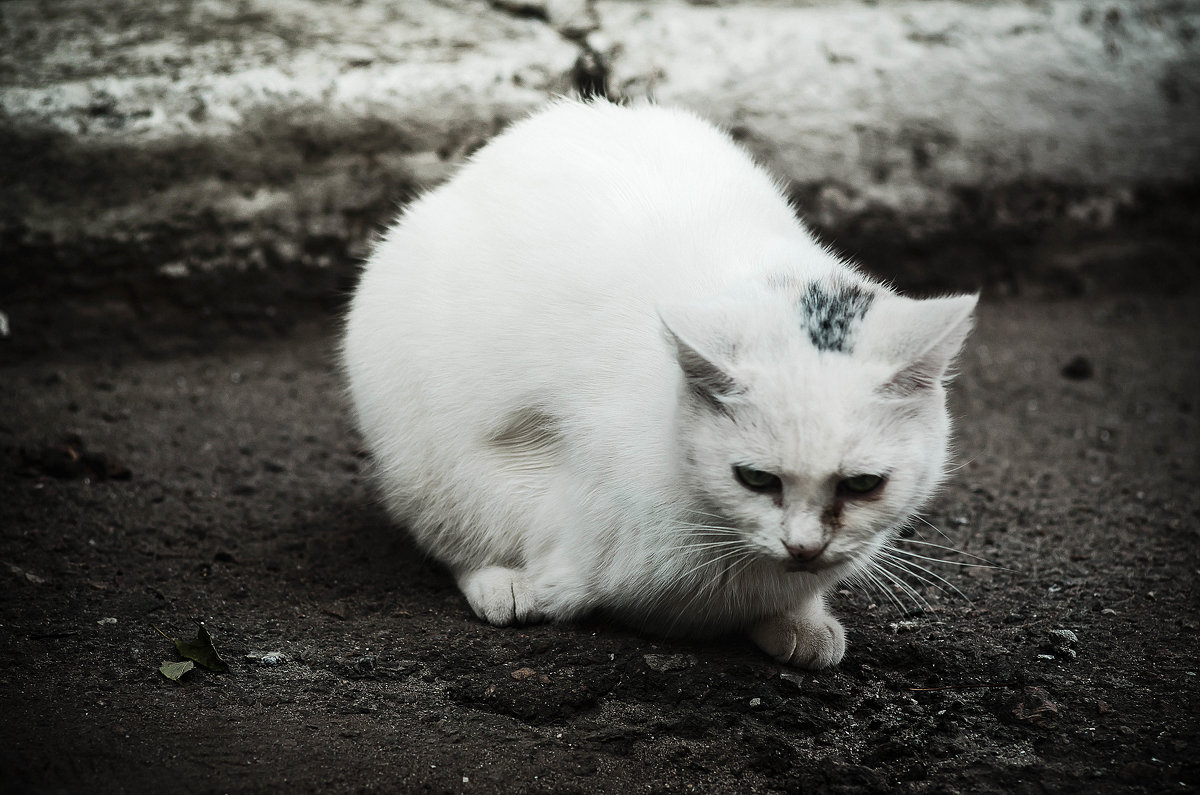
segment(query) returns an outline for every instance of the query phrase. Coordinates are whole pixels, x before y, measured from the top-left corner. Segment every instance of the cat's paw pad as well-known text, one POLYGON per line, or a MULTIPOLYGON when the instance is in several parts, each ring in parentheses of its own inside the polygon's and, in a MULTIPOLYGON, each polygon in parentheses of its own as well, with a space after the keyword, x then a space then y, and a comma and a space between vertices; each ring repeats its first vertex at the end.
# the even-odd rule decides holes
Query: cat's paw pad
POLYGON ((472 609, 479 618, 495 626, 504 626, 539 622, 545 619, 529 582, 521 571, 505 567, 493 566, 470 572, 458 578, 458 584, 472 609))
POLYGON ((836 665, 843 657, 846 649, 845 634, 841 624, 829 614, 823 612, 804 616, 777 616, 762 621, 751 630, 750 635, 753 641, 768 654, 781 663, 803 668, 818 669, 836 665))

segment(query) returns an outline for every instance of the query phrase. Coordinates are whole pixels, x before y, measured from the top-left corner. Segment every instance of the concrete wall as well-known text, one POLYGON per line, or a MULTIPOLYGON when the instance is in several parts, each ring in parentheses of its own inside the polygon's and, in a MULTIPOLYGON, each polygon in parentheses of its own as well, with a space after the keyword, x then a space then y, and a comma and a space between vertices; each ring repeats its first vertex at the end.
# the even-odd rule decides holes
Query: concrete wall
POLYGON ((766 159, 798 183, 835 186, 838 194, 821 208, 831 214, 854 212, 873 202, 909 214, 946 213, 955 186, 991 187, 1022 180, 1084 186, 1104 192, 1140 183, 1191 180, 1200 172, 1200 42, 1196 42, 1200 5, 1135 2, 941 2, 824 3, 712 6, 607 2, 598 6, 606 31, 613 31, 613 83, 624 94, 652 93, 662 100, 694 106, 734 127, 766 159))
POLYGON ((166 279, 212 270, 271 271, 342 264, 365 253, 367 241, 398 202, 441 178, 504 124, 554 94, 602 84, 615 97, 647 96, 696 108, 720 122, 794 184, 802 205, 820 225, 832 229, 881 212, 901 228, 918 229, 953 223, 967 201, 1004 224, 1035 206, 1101 227, 1148 188, 1168 191, 1196 184, 1200 161, 1200 3, 1177 0, 689 2, 614 0, 367 0, 355 3, 308 0, 221 0, 145 3, 128 0, 6 0, 0 6, 0 247, 8 256, 7 290, 52 284, 13 269, 15 261, 46 263, 41 270, 93 268, 142 272, 166 279), (1053 203, 988 201, 986 197, 1015 191, 1052 193, 1053 203))

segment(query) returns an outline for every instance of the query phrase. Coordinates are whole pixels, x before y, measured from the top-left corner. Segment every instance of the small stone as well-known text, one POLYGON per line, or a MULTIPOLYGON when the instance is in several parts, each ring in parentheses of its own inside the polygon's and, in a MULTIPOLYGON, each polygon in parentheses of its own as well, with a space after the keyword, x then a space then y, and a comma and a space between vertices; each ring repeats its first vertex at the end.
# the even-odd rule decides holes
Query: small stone
POLYGON ((524 668, 520 668, 511 672, 510 676, 517 681, 524 681, 536 675, 536 670, 525 667, 524 668))
POLYGON ((780 679, 788 683, 799 690, 804 686, 806 679, 804 674, 791 671, 783 671, 779 674, 780 679))
POLYGON ((286 662, 289 658, 284 653, 277 651, 251 651, 244 656, 246 660, 253 663, 269 666, 274 666, 286 662))
POLYGON ((1051 725, 1058 716, 1058 707, 1051 699, 1047 691, 1043 688, 1030 686, 1025 688, 1020 699, 1011 705, 1011 714, 1017 721, 1043 727, 1051 725))
POLYGON ((1077 655, 1078 636, 1073 631, 1065 629, 1057 629, 1048 631, 1047 647, 1057 656, 1075 659, 1077 655))
POLYGON ((749 705, 752 708, 757 708, 761 707, 762 703, 762 699, 757 697, 750 700, 749 705))
POLYGON ((18 577, 23 578, 27 581, 34 584, 45 584, 47 580, 31 572, 25 571, 19 567, 9 563, 8 567, 11 572, 18 577))
POLYGON ((693 667, 697 664, 697 660, 693 655, 687 654, 661 655, 649 654, 644 656, 644 661, 649 668, 655 671, 662 672, 682 670, 693 667))
POLYGON ((118 623, 117 618, 113 617, 106 617, 98 620, 97 623, 99 625, 114 625, 118 623))
POLYGON ((1090 360, 1082 355, 1078 355, 1073 358, 1065 365, 1061 368, 1061 374, 1066 378, 1073 380, 1085 380, 1091 378, 1094 374, 1094 368, 1090 360))

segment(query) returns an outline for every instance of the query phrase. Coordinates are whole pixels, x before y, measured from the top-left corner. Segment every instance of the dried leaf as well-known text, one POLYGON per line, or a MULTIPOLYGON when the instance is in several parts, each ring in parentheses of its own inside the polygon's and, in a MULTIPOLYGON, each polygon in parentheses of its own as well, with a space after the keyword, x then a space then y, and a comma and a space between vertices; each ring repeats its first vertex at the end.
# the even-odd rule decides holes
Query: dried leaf
POLYGON ((210 670, 217 672, 226 672, 230 669, 217 651, 213 642, 203 623, 196 622, 198 630, 196 639, 189 641, 185 641, 168 636, 156 627, 153 628, 165 637, 173 642, 180 655, 210 670))
POLYGON ((180 662, 172 662, 164 661, 159 670, 165 677, 179 683, 182 676, 193 669, 196 665, 190 660, 180 662))
POLYGON ((1017 721, 1043 727, 1052 727, 1059 714, 1058 706, 1052 701, 1048 692, 1044 688, 1030 686, 1025 688, 1021 697, 1011 705, 1011 713, 1017 721))
POLYGON ((173 639, 174 644, 181 655, 212 671, 221 672, 227 672, 229 667, 219 655, 212 640, 203 623, 197 622, 198 633, 196 638, 190 642, 173 639))

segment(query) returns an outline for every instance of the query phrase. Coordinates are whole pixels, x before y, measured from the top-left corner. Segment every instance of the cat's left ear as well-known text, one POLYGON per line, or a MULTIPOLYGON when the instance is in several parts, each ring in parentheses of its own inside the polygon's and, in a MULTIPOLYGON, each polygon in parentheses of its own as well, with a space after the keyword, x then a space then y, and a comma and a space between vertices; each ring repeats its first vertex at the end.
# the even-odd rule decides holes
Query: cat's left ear
POLYGON ((688 313, 659 309, 659 315, 668 338, 674 347, 676 358, 690 392, 712 408, 722 412, 727 411, 727 402, 741 394, 744 390, 718 362, 722 358, 717 352, 720 346, 705 341, 705 335, 696 326, 695 318, 688 313))
POLYGON ((873 307, 868 316, 871 324, 863 331, 876 355, 900 366, 880 389, 881 393, 893 397, 916 396, 942 384, 948 369, 962 347, 973 325, 973 314, 979 294, 917 300, 893 296, 873 307))

